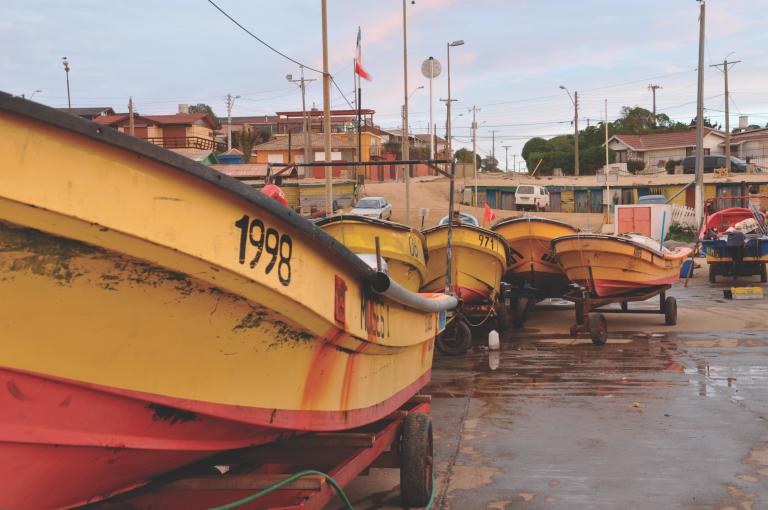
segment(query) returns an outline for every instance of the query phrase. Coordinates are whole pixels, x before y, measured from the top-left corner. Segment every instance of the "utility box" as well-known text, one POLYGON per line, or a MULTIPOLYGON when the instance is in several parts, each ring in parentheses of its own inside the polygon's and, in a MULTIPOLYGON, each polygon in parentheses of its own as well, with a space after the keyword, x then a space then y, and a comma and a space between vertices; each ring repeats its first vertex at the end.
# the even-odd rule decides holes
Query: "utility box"
POLYGON ((669 204, 647 204, 642 205, 616 205, 614 215, 615 235, 626 233, 636 233, 658 240, 667 235, 672 219, 672 206, 669 204), (662 232, 662 222, 664 224, 662 232))

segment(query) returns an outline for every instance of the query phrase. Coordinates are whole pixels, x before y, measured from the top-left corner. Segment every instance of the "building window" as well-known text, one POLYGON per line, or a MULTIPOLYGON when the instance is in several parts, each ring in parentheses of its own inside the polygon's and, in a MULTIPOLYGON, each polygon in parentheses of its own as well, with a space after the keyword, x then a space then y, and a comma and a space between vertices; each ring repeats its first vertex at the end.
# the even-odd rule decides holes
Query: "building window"
POLYGON ((267 159, 269 164, 270 163, 283 163, 283 155, 281 154, 268 154, 267 159))

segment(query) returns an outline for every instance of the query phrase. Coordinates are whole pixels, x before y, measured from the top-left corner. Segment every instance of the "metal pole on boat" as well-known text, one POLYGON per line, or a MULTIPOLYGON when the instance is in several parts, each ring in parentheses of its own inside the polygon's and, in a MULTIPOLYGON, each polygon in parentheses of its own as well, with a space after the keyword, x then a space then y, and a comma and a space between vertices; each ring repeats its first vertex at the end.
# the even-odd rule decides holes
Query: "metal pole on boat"
POLYGON ((321 0, 322 17, 322 36, 323 58, 323 90, 324 112, 323 128, 324 150, 324 158, 326 163, 325 170, 326 204, 326 215, 329 216, 333 214, 333 200, 332 171, 333 167, 330 164, 332 158, 331 151, 331 133, 330 110, 330 81, 328 52, 327 29, 327 0, 321 0))
POLYGON ((697 225, 701 223, 703 216, 704 195, 703 190, 703 98, 703 84, 704 78, 703 74, 704 62, 705 13, 705 2, 700 0, 700 16, 699 21, 700 25, 699 38, 698 71, 697 95, 696 140, 695 179, 696 184, 695 193, 695 220, 697 225))
POLYGON ((447 231, 447 241, 446 254, 447 260, 446 267, 445 290, 445 294, 450 293, 451 287, 452 257, 452 228, 454 208, 454 197, 455 175, 455 160, 452 159, 450 164, 451 170, 449 192, 449 217, 447 231))
MULTIPOLYGON (((402 8, 403 26, 403 65, 404 73, 403 77, 404 93, 403 125, 402 150, 402 156, 404 160, 409 160, 409 145, 408 122, 409 118, 408 111, 408 85, 407 62, 407 13, 406 9, 407 1, 403 0, 402 8)), ((410 226, 410 181, 411 165, 409 164, 404 166, 405 196, 405 219, 404 224, 410 226)))
POLYGON ((611 210, 612 198, 610 193, 609 172, 609 160, 608 137, 609 130, 608 129, 608 112, 607 97, 604 100, 604 106, 605 144, 605 167, 606 189, 606 201, 607 209, 606 207, 608 223, 611 223, 611 210))

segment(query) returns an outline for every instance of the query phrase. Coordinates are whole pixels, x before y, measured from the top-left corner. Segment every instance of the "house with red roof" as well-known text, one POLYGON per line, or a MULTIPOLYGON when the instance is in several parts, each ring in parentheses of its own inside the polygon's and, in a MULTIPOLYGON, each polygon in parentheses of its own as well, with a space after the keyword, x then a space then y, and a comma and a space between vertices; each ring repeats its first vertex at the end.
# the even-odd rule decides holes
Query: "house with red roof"
MULTIPOLYGON (((681 160, 687 156, 694 155, 696 146, 696 131, 694 127, 689 130, 673 132, 632 135, 618 134, 611 137, 608 141, 608 147, 615 152, 615 163, 625 163, 629 160, 642 160, 646 162, 646 167, 656 167, 663 168, 668 160, 681 160)), ((710 128, 704 128, 703 145, 704 154, 723 154, 724 132, 710 128)))
MULTIPOLYGON (((214 134, 217 127, 216 122, 209 113, 179 113, 170 115, 133 115, 133 135, 169 149, 197 149, 211 151, 217 148, 214 134)), ((130 133, 130 119, 128 114, 96 116, 93 121, 101 125, 112 127, 122 132, 130 133)))

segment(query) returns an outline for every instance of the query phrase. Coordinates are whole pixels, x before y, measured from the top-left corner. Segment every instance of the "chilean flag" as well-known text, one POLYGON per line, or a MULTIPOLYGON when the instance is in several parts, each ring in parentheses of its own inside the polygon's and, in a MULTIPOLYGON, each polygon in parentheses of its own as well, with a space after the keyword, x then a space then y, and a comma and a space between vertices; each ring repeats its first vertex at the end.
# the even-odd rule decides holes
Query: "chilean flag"
POLYGON ((366 80, 371 81, 371 77, 369 73, 362 67, 361 56, 361 30, 359 26, 358 28, 357 40, 356 45, 355 68, 355 73, 359 76, 366 80))

